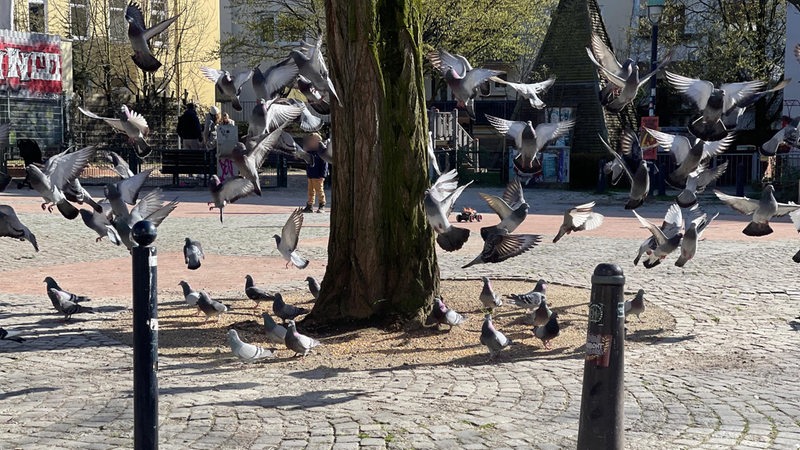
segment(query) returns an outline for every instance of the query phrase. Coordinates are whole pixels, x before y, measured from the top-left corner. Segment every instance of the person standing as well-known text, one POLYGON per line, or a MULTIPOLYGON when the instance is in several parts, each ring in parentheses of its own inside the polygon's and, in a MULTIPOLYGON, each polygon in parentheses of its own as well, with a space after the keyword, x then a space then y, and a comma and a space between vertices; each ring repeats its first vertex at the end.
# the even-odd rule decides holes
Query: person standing
POLYGON ((202 127, 193 103, 188 103, 183 114, 179 117, 176 131, 183 143, 183 149, 200 150, 201 148, 200 144, 202 136, 202 127))
POLYGON ((308 186, 308 197, 306 206, 303 210, 304 213, 308 213, 313 212, 313 206, 316 199, 319 201, 318 206, 317 213, 322 213, 326 204, 326 199, 324 191, 324 181, 328 171, 328 164, 320 157, 320 153, 326 151, 321 136, 317 133, 313 133, 305 138, 303 144, 303 148, 311 157, 311 163, 307 165, 306 169, 308 186))
POLYGON ((202 134, 204 143, 207 150, 211 150, 216 149, 216 127, 220 120, 220 114, 219 110, 216 106, 212 106, 206 116, 202 134))

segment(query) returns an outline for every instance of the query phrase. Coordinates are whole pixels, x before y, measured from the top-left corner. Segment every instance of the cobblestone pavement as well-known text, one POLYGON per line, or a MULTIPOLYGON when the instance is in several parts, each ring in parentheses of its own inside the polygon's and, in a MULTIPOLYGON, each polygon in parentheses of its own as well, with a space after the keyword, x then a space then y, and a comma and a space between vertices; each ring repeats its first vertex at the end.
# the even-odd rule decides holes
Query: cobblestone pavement
MULTIPOLYGON (((710 227, 695 259, 682 270, 668 262, 650 271, 631 265, 633 254, 646 233, 613 196, 598 197, 599 211, 610 216, 601 230, 568 236, 556 245, 550 244, 563 208, 595 197, 587 193, 528 190, 533 209, 522 230, 543 233, 546 241, 525 255, 502 264, 478 266, 467 271, 458 268, 480 251, 481 241, 475 234, 461 252, 439 255, 443 277, 523 276, 588 288, 593 267, 602 262, 619 263, 625 271, 628 292, 645 287, 650 301, 670 310, 678 323, 671 337, 626 351, 625 422, 628 449, 800 448, 800 349, 799 345, 800 284, 791 257, 800 245, 787 219, 775 224, 776 234, 763 239, 747 239, 739 233, 745 220, 712 202, 724 215, 710 227)), ((426 448, 479 449, 574 448, 577 436, 583 363, 577 358, 501 362, 492 366, 446 366, 348 372, 324 367, 306 371, 277 370, 266 365, 247 366, 161 357, 159 363, 161 448, 421 449, 426 448)), ((111 448, 132 446, 132 351, 95 330, 92 324, 129 305, 129 261, 124 250, 95 242, 89 229, 38 209, 39 199, 13 190, 0 198, 17 209, 22 220, 37 234, 42 251, 37 254, 27 244, 0 238, 0 326, 27 331, 29 339, 22 344, 0 340, 0 448, 111 448), (93 280, 104 305, 94 317, 64 325, 51 312, 40 281, 47 272, 69 287, 93 280)), ((160 298, 176 297, 182 239, 186 234, 202 241, 209 256, 207 277, 219 292, 240 289, 243 264, 267 285, 288 288, 301 287, 304 274, 283 269, 270 236, 279 230, 291 206, 305 203, 300 188, 276 191, 228 208, 224 226, 205 208, 205 192, 176 191, 183 203, 158 231, 160 298)), ((308 271, 317 276, 324 272, 328 214, 310 214, 301 236, 301 250, 313 261, 308 271)), ((641 209, 644 216, 660 222, 668 202, 651 202, 641 209)), ((474 188, 468 190, 459 204, 483 207, 474 188)), ((495 222, 488 213, 483 222, 495 222)))

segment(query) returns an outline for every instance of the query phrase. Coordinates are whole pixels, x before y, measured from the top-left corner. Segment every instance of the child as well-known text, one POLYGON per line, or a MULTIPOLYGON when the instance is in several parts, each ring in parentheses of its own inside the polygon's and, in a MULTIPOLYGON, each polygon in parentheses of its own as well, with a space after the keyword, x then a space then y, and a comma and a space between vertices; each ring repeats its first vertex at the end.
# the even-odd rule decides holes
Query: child
POLYGON ((327 163, 319 156, 320 152, 326 151, 321 137, 318 133, 313 133, 304 139, 303 148, 312 158, 312 162, 308 164, 306 170, 308 181, 308 197, 306 206, 303 210, 304 213, 309 213, 313 211, 313 205, 317 195, 319 198, 318 208, 315 212, 320 213, 324 212, 325 203, 324 182, 328 169, 327 163))

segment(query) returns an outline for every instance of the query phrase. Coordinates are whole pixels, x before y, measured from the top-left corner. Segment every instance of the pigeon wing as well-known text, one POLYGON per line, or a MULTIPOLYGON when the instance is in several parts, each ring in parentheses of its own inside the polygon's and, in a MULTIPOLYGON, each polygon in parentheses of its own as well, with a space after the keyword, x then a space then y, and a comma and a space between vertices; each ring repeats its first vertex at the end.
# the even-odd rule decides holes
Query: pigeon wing
POLYGON ((720 154, 727 150, 730 146, 735 140, 735 133, 729 133, 723 140, 715 141, 705 142, 703 146, 703 158, 709 158, 720 154))
POLYGON ((220 199, 221 199, 228 203, 233 203, 240 199, 249 195, 254 192, 255 188, 252 182, 242 177, 228 178, 222 185, 220 189, 220 199))
POLYGON ((609 154, 613 157, 616 162, 616 167, 620 168, 631 182, 633 181, 633 176, 630 171, 621 155, 612 149, 610 145, 601 137, 603 136, 597 135, 603 145, 606 149, 609 154))
POLYGON ((541 239, 541 235, 527 234, 521 234, 511 235, 499 233, 492 236, 486 241, 482 255, 484 261, 498 263, 526 252, 539 243, 541 239))
POLYGON ((515 178, 514 180, 508 183, 503 193, 502 198, 512 209, 515 209, 525 202, 522 186, 518 178, 515 178))
POLYGON ((451 67, 461 79, 473 68, 463 56, 450 54, 450 53, 442 49, 435 51, 431 51, 427 56, 433 67, 443 73, 448 67, 451 67))
POLYGON ((510 216, 513 212, 512 208, 501 198, 499 197, 483 193, 478 194, 486 201, 489 206, 499 217, 502 220, 510 216))
POLYGON ((149 127, 145 118, 140 114, 130 109, 126 108, 127 119, 129 123, 133 124, 143 135, 149 134, 149 127))
POLYGON ((131 1, 126 8, 125 12, 125 16, 126 20, 131 21, 133 26, 137 27, 140 30, 145 31, 146 27, 143 14, 138 4, 131 1))
POLYGON ((544 147, 547 143, 564 135, 572 129, 575 124, 575 120, 569 120, 553 123, 543 123, 536 126, 536 140, 537 148, 540 149, 544 147))
POLYGON ((178 206, 178 202, 175 200, 173 200, 145 217, 145 220, 152 222, 155 226, 159 226, 168 215, 178 206))
POLYGON ((622 66, 608 46, 603 41, 601 37, 594 33, 591 34, 591 46, 589 54, 594 64, 599 67, 616 74, 622 72, 622 66))
POLYGON ((793 203, 778 203, 778 208, 775 214, 776 217, 783 216, 799 209, 800 209, 800 205, 793 203))
POLYGON ((750 215, 754 213, 758 209, 759 201, 745 197, 739 197, 728 195, 715 189, 714 193, 720 200, 735 210, 743 214, 750 215))
POLYGON ((295 250, 298 244, 300 231, 302 226, 304 217, 301 209, 299 208, 292 212, 282 230, 281 235, 281 246, 285 246, 290 252, 295 250))
POLYGON ((671 134, 647 128, 644 129, 660 144, 658 145, 670 152, 675 156, 676 162, 680 165, 686 158, 688 156, 692 146, 688 138, 678 135, 671 134))
POLYGON ((61 189, 74 179, 78 177, 83 170, 94 156, 96 150, 94 146, 89 146, 71 153, 63 152, 49 159, 46 168, 46 172, 50 179, 51 183, 61 189))
POLYGON ((220 70, 204 66, 199 69, 204 76, 210 81, 215 83, 224 73, 220 70))
POLYGON ((145 40, 149 40, 154 37, 160 34, 168 28, 172 23, 176 21, 180 14, 179 14, 171 18, 166 19, 151 27, 145 30, 143 36, 145 40))
POLYGON ((704 110, 710 97, 714 90, 714 85, 710 82, 704 80, 689 78, 666 70, 666 76, 668 81, 678 92, 682 93, 691 98, 700 110, 704 110))
POLYGON ((642 217, 634 210, 632 211, 639 221, 641 225, 649 230, 655 239, 658 246, 664 245, 667 241, 667 238, 662 230, 658 227, 654 225, 642 217))
POLYGON ((287 58, 275 65, 270 67, 264 74, 264 85, 267 95, 272 95, 287 86, 291 85, 299 73, 299 69, 292 58, 287 58))
POLYGON ((266 114, 267 130, 274 130, 283 126, 293 121, 302 114, 303 108, 296 105, 276 102, 272 102, 268 108, 266 114))
POLYGON ((95 119, 103 120, 105 122, 109 125, 118 130, 125 132, 124 127, 120 119, 114 118, 103 117, 96 114, 88 110, 78 107, 79 111, 88 117, 95 119))

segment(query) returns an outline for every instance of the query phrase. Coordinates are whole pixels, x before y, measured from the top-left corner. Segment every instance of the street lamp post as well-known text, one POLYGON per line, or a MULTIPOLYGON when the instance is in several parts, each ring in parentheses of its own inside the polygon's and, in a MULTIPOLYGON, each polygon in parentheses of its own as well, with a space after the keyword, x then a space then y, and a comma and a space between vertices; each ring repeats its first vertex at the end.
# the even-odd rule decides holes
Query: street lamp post
MULTIPOLYGON (((665 0, 647 0, 647 7, 648 17, 652 26, 651 43, 651 71, 655 71, 658 63, 658 53, 657 49, 658 45, 658 36, 659 22, 664 8, 665 0)), ((656 94, 656 88, 657 78, 654 74, 650 81, 650 95, 649 116, 655 116, 656 94)))

